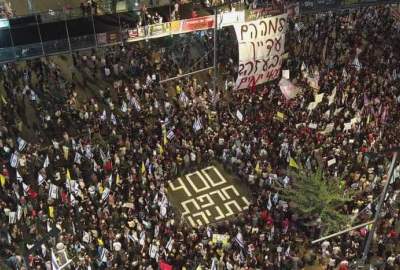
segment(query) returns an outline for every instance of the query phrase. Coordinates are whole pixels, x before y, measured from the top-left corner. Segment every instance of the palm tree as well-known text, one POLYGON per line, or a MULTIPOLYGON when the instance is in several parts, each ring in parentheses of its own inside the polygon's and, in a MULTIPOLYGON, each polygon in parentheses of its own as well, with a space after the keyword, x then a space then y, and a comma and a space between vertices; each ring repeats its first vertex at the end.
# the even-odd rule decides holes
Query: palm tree
POLYGON ((300 168, 289 173, 292 177, 291 185, 281 190, 283 196, 290 204, 292 209, 303 219, 310 220, 314 224, 318 219, 322 227, 322 233, 327 234, 338 231, 349 223, 350 217, 342 212, 346 203, 352 200, 352 194, 345 191, 345 187, 342 181, 335 178, 330 178, 325 176, 321 168, 319 168, 315 171, 306 171, 300 168))

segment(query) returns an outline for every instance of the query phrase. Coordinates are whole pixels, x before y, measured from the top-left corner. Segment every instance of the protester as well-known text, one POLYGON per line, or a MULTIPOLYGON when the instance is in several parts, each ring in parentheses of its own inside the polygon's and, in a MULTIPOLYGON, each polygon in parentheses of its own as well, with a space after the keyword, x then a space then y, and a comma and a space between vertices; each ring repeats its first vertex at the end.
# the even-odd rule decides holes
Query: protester
MULTIPOLYGON (((362 153, 379 151, 398 146, 400 139, 396 132, 399 127, 400 71, 400 33, 393 28, 394 22, 384 7, 357 10, 350 14, 325 14, 321 16, 309 16, 292 21, 287 36, 286 46, 289 56, 284 68, 290 70, 291 78, 302 90, 295 99, 285 100, 276 81, 252 90, 232 90, 236 59, 231 31, 224 32, 221 40, 220 67, 226 87, 219 87, 214 91, 207 77, 186 77, 174 82, 172 90, 159 83, 159 78, 170 78, 182 73, 182 66, 168 49, 154 56, 155 49, 149 43, 147 49, 138 43, 73 55, 72 81, 66 79, 58 65, 50 59, 28 62, 26 67, 9 64, 3 66, 1 77, 6 94, 2 99, 0 154, 2 162, 0 202, 0 226, 1 256, 11 269, 23 269, 25 263, 39 269, 51 269, 52 252, 60 258, 63 250, 72 261, 70 269, 153 269, 170 265, 178 269, 300 269, 306 265, 319 263, 329 269, 345 269, 361 256, 369 228, 364 228, 311 246, 310 241, 320 236, 320 226, 305 227, 287 203, 278 198, 269 200, 277 185, 291 185, 287 172, 291 158, 310 170, 322 166, 329 175, 342 177, 347 190, 357 190, 357 196, 347 207, 348 214, 356 214, 360 223, 371 219, 375 211, 376 202, 385 181, 392 181, 375 242, 370 262, 381 269, 395 269, 399 264, 399 190, 400 167, 397 162, 393 180, 386 175, 389 156, 370 158, 362 153), (203 168, 213 160, 218 161, 250 187, 254 197, 249 208, 234 219, 192 229, 176 215, 166 196, 167 183, 183 173, 203 168), (100 80, 107 81, 108 87, 101 87, 94 93, 79 91, 77 85, 80 77, 86 84, 100 80), (317 76, 317 86, 324 97, 313 109, 308 109, 314 100, 314 90, 306 83, 317 76), (229 235, 229 243, 214 243, 211 236, 216 233, 229 235), (28 140, 26 129, 36 133, 28 140)), ((202 45, 209 51, 213 41, 205 35, 202 45)), ((204 66, 212 61, 207 57, 204 66)))

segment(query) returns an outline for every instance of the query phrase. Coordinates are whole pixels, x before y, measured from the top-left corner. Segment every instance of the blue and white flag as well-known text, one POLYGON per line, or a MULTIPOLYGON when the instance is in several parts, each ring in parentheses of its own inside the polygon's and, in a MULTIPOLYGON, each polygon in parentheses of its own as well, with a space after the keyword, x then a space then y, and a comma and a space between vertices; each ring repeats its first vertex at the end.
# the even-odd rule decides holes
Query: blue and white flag
POLYGON ((101 120, 104 121, 107 119, 106 111, 104 109, 103 112, 101 116, 100 117, 101 120))
POLYGON ((193 126, 194 131, 196 132, 200 130, 201 128, 202 130, 202 125, 200 117, 197 117, 197 118, 194 123, 193 126))
POLYGON ((47 155, 44 162, 43 167, 43 168, 47 168, 49 165, 50 164, 48 155, 47 155))
POLYGON ((180 96, 179 97, 179 101, 185 105, 189 102, 189 99, 184 92, 181 92, 180 96))
POLYGON ((54 253, 52 249, 51 254, 51 260, 52 270, 59 270, 60 268, 60 266, 59 266, 57 258, 54 253))
POLYGON ((141 111, 141 107, 139 103, 135 97, 132 97, 131 102, 135 108, 137 112, 140 112, 141 111))
POLYGON ((18 167, 19 155, 19 153, 18 152, 14 152, 11 156, 10 159, 10 163, 11 167, 16 168, 18 167))
POLYGON ((45 181, 45 180, 44 176, 39 173, 37 178, 38 184, 39 185, 43 184, 45 181))
POLYGON ((272 207, 271 194, 269 194, 267 208, 269 210, 271 210, 272 207))
POLYGON ((54 185, 55 184, 50 184, 49 192, 48 197, 52 199, 57 199, 58 197, 58 188, 59 190, 58 186, 54 185))
POLYGON ((357 56, 353 61, 352 64, 356 69, 357 71, 361 71, 360 70, 362 67, 361 62, 360 64, 359 60, 357 56))
POLYGON ((279 194, 277 193, 279 192, 275 193, 272 199, 273 203, 276 204, 277 204, 279 199, 279 194))
POLYGON ((19 136, 17 139, 18 146, 18 150, 21 151, 23 151, 27 144, 27 142, 21 138, 19 136))
POLYGON ((22 177, 18 171, 16 171, 16 180, 21 183, 22 181, 23 183, 23 178, 22 177))
POLYGON ((117 125, 117 121, 115 116, 112 112, 110 118, 113 125, 117 125))
POLYGON ((239 231, 236 236, 235 239, 234 239, 237 244, 242 248, 244 248, 244 242, 242 233, 239 231))
POLYGON ((101 201, 102 203, 106 201, 109 196, 110 192, 110 189, 107 187, 106 187, 103 192, 102 194, 101 201))
POLYGON ((98 250, 99 255, 99 259, 100 263, 107 262, 108 262, 108 258, 107 257, 109 253, 110 252, 106 249, 108 248, 103 247, 99 247, 98 250))
POLYGON ((74 163, 79 164, 81 164, 81 160, 82 156, 80 153, 76 152, 75 155, 74 159, 74 163))
POLYGON ((168 141, 169 140, 173 140, 171 139, 175 138, 175 135, 173 130, 171 129, 170 129, 167 134, 168 141))
POLYGON ((128 108, 126 102, 124 101, 122 102, 121 111, 125 113, 126 111, 127 113, 128 108))

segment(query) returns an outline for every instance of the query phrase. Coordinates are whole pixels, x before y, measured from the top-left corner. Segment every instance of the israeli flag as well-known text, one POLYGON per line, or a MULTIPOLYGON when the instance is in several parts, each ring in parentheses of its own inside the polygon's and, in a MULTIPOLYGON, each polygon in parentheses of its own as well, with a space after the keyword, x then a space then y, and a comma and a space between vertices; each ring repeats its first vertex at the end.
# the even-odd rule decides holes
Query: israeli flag
POLYGON ((47 155, 43 165, 43 168, 47 168, 49 165, 50 164, 48 155, 47 155))
POLYGON ((105 202, 109 196, 110 192, 110 190, 107 186, 107 188, 105 188, 102 194, 101 201, 101 202, 105 202))
POLYGON ((200 130, 201 128, 202 130, 202 125, 200 117, 197 117, 197 118, 194 123, 193 126, 194 131, 196 132, 200 130))
POLYGON ((11 155, 10 162, 11 167, 16 168, 18 167, 19 155, 19 153, 17 152, 15 152, 11 155))
POLYGON ((59 270, 60 268, 59 264, 58 263, 57 259, 52 249, 51 254, 51 259, 52 269, 55 270, 59 270))
POLYGON ((140 112, 141 111, 141 107, 139 103, 135 97, 132 97, 131 102, 134 106, 137 112, 140 112))
POLYGON ((23 151, 27 144, 27 142, 21 138, 19 136, 17 139, 18 146, 18 150, 21 151, 23 151))
POLYGON ((182 92, 179 97, 179 101, 182 103, 186 105, 189 101, 189 99, 184 92, 182 92))
POLYGON ((352 65, 356 68, 357 72, 358 70, 359 72, 362 67, 361 62, 360 64, 359 60, 357 56, 352 63, 352 65))
POLYGON ((112 124, 115 125, 117 125, 117 121, 115 116, 112 112, 111 115, 112 116, 110 116, 112 124))
POLYGON ((107 256, 108 256, 109 251, 105 248, 103 247, 99 247, 98 249, 99 255, 99 259, 100 263, 105 262, 109 261, 108 260, 107 256))
POLYGON ((17 220, 17 216, 16 212, 9 212, 9 216, 8 214, 9 220, 9 224, 15 224, 17 220))
POLYGON ((54 185, 55 184, 50 184, 49 193, 48 197, 53 199, 57 199, 58 197, 58 186, 54 185))
POLYGON ((76 151, 74 159, 74 163, 79 164, 81 164, 81 161, 82 155, 77 152, 76 151))
POLYGON ((126 111, 127 113, 128 108, 126 103, 124 100, 121 107, 121 111, 125 113, 126 111))
POLYGON ((242 248, 244 248, 244 243, 243 236, 241 232, 238 232, 234 240, 235 240, 236 243, 242 248))
POLYGON ((175 138, 175 135, 173 130, 172 129, 168 131, 167 136, 168 140, 173 140, 171 139, 175 138))
POLYGON ((18 171, 16 171, 16 180, 21 183, 22 181, 23 183, 23 179, 21 175, 20 175, 18 171))
POLYGON ((101 116, 100 117, 101 120, 104 121, 107 119, 106 111, 104 109, 103 112, 101 116))
POLYGON ((38 180, 38 185, 40 185, 44 183, 45 181, 45 180, 44 176, 39 173, 38 175, 37 182, 38 180))

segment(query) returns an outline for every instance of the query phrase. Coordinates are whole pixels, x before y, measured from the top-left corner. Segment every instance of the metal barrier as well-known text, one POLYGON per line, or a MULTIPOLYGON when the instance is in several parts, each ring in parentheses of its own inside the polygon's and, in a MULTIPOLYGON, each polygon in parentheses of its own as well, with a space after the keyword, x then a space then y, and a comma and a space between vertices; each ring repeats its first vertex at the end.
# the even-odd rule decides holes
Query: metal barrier
MULTIPOLYGON (((74 11, 64 13, 64 20, 58 20, 61 15, 57 13, 41 14, 9 19, 0 19, 0 63, 51 55, 69 53, 74 51, 100 47, 136 40, 166 36, 166 30, 170 35, 174 34, 212 28, 214 21, 213 16, 196 17, 188 20, 174 21, 167 24, 157 24, 144 27, 137 27, 140 20, 140 13, 136 10, 124 12, 100 15, 96 16, 92 14, 85 16, 81 16, 74 11)), ((340 1, 336 0, 315 0, 311 1, 300 1, 300 14, 307 14, 324 12, 330 10, 335 11, 379 4, 399 4, 400 0, 393 1, 349 0, 340 1)), ((253 10, 246 10, 246 20, 256 19, 260 14, 280 12, 284 10, 275 10, 270 7, 253 10)), ((171 18, 171 9, 168 5, 149 10, 152 12, 156 12, 168 20, 171 18)), ((189 19, 192 15, 192 3, 181 6, 183 17, 189 19)), ((246 8, 240 3, 235 4, 236 11, 242 10, 246 8)), ((202 15, 211 14, 210 9, 204 8, 202 15)), ((224 5, 218 8, 224 10, 224 5)))

